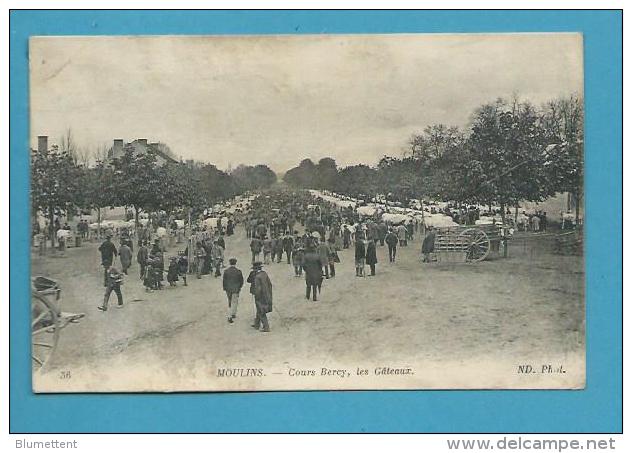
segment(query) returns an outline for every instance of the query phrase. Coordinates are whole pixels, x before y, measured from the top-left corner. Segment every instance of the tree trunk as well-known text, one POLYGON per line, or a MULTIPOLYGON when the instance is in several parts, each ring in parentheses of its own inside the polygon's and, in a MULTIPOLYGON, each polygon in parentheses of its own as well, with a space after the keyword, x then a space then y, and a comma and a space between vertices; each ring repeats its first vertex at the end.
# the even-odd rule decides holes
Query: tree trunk
POLYGON ((135 206, 134 205, 135 217, 135 228, 138 229, 139 225, 139 207, 135 206))
POLYGON ((49 210, 49 227, 51 243, 51 249, 53 249, 55 245, 55 237, 54 218, 54 207, 50 205, 49 210))
POLYGON ((580 202, 580 194, 579 190, 574 194, 575 202, 575 226, 576 230, 579 230, 579 222, 580 202))
POLYGON ((425 220, 424 207, 423 198, 420 198, 420 204, 422 216, 421 236, 424 237, 425 237, 426 228, 425 224, 425 220))
POLYGON ((501 213, 501 218, 503 226, 505 224, 506 212, 506 206, 504 202, 502 202, 500 203, 501 213))
POLYGON ((518 204, 517 202, 515 206, 514 219, 514 227, 518 228, 517 227, 518 213, 518 204))
MULTIPOLYGON (((190 232, 192 231, 191 224, 191 208, 188 208, 188 231, 190 232)), ((185 238, 187 235, 187 231, 185 228, 185 238)))
POLYGON ((101 223, 101 209, 99 206, 97 209, 97 221, 98 225, 97 232, 98 238, 99 240, 102 236, 101 223))

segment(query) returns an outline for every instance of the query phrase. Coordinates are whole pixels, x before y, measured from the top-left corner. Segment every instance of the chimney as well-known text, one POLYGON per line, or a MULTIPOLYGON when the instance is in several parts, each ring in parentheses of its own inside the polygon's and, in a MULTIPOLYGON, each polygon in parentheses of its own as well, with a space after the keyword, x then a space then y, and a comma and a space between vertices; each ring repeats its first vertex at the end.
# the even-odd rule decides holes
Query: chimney
POLYGON ((112 152, 112 156, 111 157, 115 158, 119 157, 123 155, 124 145, 124 140, 122 139, 114 139, 113 142, 112 152))
POLYGON ((37 148, 39 153, 44 153, 48 151, 48 136, 42 135, 38 137, 38 144, 37 148))
POLYGON ((140 145, 144 147, 146 147, 148 143, 148 140, 143 138, 144 139, 139 139, 137 140, 140 145))

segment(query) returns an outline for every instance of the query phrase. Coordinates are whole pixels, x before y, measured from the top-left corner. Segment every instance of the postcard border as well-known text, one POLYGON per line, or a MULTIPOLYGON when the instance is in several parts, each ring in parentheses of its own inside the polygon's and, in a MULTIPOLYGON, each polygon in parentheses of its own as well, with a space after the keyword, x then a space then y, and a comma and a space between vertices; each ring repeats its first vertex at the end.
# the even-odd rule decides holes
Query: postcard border
POLYGON ((10 174, 10 433, 100 433, 281 432, 377 432, 484 433, 532 432, 549 433, 620 433, 622 429, 622 54, 622 10, 577 11, 517 10, 405 11, 287 11, 73 10, 10 11, 10 174), (586 213, 599 208, 600 215, 586 217, 587 370, 585 390, 425 391, 335 391, 228 393, 35 395, 31 391, 28 324, 29 314, 29 238, 24 219, 28 219, 28 37, 38 35, 223 34, 529 32, 580 32, 584 35, 586 126, 586 213), (109 417, 94 417, 105 412, 109 417))

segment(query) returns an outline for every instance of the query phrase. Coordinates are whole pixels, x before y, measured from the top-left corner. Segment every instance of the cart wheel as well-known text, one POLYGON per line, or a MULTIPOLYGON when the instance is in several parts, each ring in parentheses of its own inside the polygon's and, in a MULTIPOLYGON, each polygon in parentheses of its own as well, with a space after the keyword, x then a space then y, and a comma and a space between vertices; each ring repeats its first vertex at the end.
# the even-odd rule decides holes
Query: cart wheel
POLYGON ((468 228, 459 235, 462 236, 467 237, 468 241, 467 248, 466 261, 471 262, 479 262, 484 260, 489 254, 491 247, 491 243, 486 233, 480 229, 474 228, 468 228))
POLYGON ((54 307, 45 297, 37 294, 32 294, 32 348, 31 352, 32 358, 32 366, 34 371, 40 371, 51 358, 56 348, 59 338, 59 319, 54 307))

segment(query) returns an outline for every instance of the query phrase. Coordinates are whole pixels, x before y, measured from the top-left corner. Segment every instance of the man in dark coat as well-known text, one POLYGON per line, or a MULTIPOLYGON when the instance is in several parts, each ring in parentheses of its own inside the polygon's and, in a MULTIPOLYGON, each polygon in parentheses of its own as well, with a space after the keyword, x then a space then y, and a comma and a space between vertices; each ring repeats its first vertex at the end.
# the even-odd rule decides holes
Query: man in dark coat
POLYGON ((277 263, 280 263, 281 261, 284 249, 284 238, 283 238, 279 236, 274 240, 273 247, 273 251, 272 260, 274 263, 275 257, 277 263))
POLYGON ((364 276, 364 270, 366 254, 366 248, 365 243, 363 239, 356 239, 355 246, 355 258, 356 276, 360 277, 364 276))
POLYGON ((296 278, 302 276, 303 269, 304 249, 303 245, 302 240, 298 239, 294 244, 292 255, 292 261, 294 268, 296 278))
POLYGON ((317 301, 317 289, 321 287, 323 277, 322 270, 322 266, 320 256, 313 246, 310 243, 306 248, 303 258, 303 270, 305 271, 306 291, 306 299, 309 300, 311 292, 314 301, 317 301))
POLYGON ((325 240, 321 235, 320 243, 317 249, 319 256, 324 275, 327 280, 330 276, 329 273, 329 266, 328 268, 329 261, 329 257, 331 250, 329 245, 325 240))
POLYGON ((270 330, 266 314, 272 311, 272 284, 266 272, 262 268, 263 264, 259 261, 253 263, 253 267, 247 280, 250 285, 250 293, 253 294, 256 308, 256 316, 252 327, 258 330, 261 324, 261 332, 269 332, 270 330))
POLYGON ((294 240, 290 233, 288 232, 287 231, 283 238, 282 242, 283 246, 283 250, 285 251, 287 260, 287 264, 291 264, 291 255, 293 250, 294 244, 294 240))
POLYGON ((119 256, 115 245, 111 242, 112 234, 107 232, 105 241, 100 245, 98 249, 101 254, 101 263, 104 269, 104 287, 108 287, 108 279, 107 275, 108 269, 112 266, 115 256, 119 256))
POLYGON ((240 291, 243 285, 244 281, 242 272, 236 267, 237 261, 235 258, 229 258, 229 267, 224 271, 223 278, 223 288, 226 293, 228 300, 229 313, 228 316, 228 322, 232 324, 235 317, 236 317, 240 291))
POLYGON ((378 225, 378 236, 380 244, 382 247, 384 244, 385 238, 388 232, 388 228, 385 222, 381 221, 378 225))
POLYGON ((366 264, 370 266, 371 271, 370 276, 375 276, 375 267, 378 262, 376 252, 376 245, 375 241, 368 241, 366 248, 366 264))
POLYGON ((250 244, 250 248, 252 253, 252 261, 253 263, 259 260, 259 259, 263 244, 261 240, 257 237, 253 237, 250 244))
POLYGON ((141 240, 139 249, 137 253, 137 261, 140 267, 140 279, 145 279, 145 272, 149 253, 145 242, 141 240))
POLYGON ((428 227, 428 230, 422 244, 422 249, 423 259, 422 261, 427 263, 430 262, 430 253, 434 253, 435 243, 435 231, 433 227, 428 227))
POLYGON ((385 235, 385 242, 387 243, 389 254, 389 260, 391 263, 395 262, 397 247, 399 241, 398 237, 392 229, 385 235))
POLYGON ((122 269, 122 272, 126 275, 128 274, 127 269, 131 266, 132 262, 132 251, 125 241, 122 241, 118 251, 122 269))

